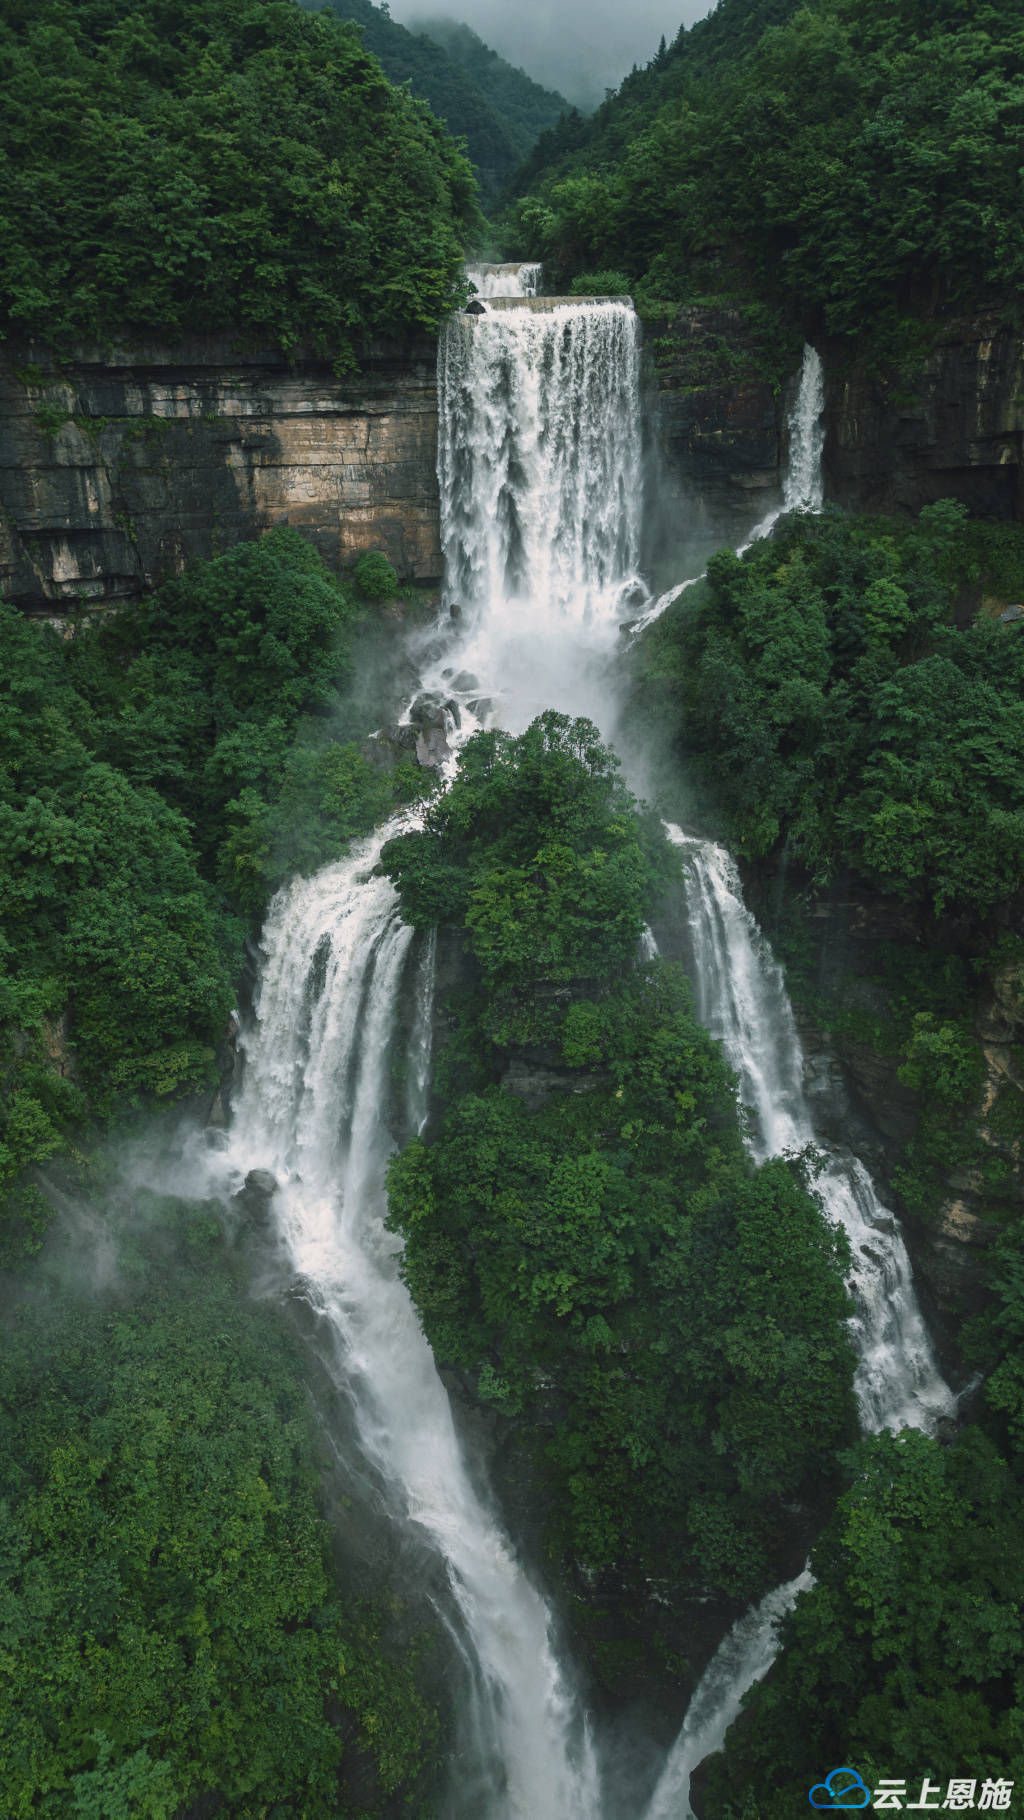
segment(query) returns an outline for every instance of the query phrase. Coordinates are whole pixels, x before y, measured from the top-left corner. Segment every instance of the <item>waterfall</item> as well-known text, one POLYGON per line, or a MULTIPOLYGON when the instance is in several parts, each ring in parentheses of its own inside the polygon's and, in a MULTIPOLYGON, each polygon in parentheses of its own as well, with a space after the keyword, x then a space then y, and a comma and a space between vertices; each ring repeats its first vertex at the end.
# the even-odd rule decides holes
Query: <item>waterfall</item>
MULTIPOLYGON (((269 1169, 280 1183, 274 1205, 291 1261, 314 1308, 329 1322, 339 1346, 361 1443, 391 1495, 395 1515, 425 1530, 442 1559, 471 1650, 475 1768, 463 1764, 449 1811, 470 1820, 594 1820, 600 1807, 590 1741, 556 1656, 548 1608, 515 1559, 506 1536, 473 1488, 455 1431, 448 1399, 398 1267, 399 1241, 385 1226, 384 1169, 393 1144, 388 1125, 389 1067, 414 934, 400 919, 395 888, 373 872, 384 841, 415 821, 398 816, 344 860, 292 885, 275 898, 263 935, 264 959, 254 1028, 245 1041, 245 1079, 231 1134, 228 1164, 269 1169)), ((413 983, 414 1017, 409 1044, 408 1113, 422 1119, 429 1045, 433 950, 428 943, 413 983)))
POLYGON ((468 263, 465 268, 467 277, 480 298, 536 296, 539 291, 543 267, 538 263, 468 263))
POLYGON ((608 694, 607 678, 627 600, 647 597, 638 570, 642 501, 638 324, 631 306, 622 300, 545 299, 543 309, 522 298, 479 316, 457 316, 445 328, 439 352, 439 474, 447 595, 461 613, 465 631, 457 659, 440 664, 423 678, 423 687, 453 701, 463 730, 489 718, 516 732, 547 706, 589 715, 608 694), (464 686, 451 687, 460 668, 464 686))
MULTIPOLYGON (((754 1115, 749 1147, 758 1160, 802 1149, 817 1142, 804 1092, 801 1046, 780 967, 745 903, 735 863, 723 848, 666 823, 667 834, 683 855, 686 905, 693 952, 698 1016, 720 1041, 739 1081, 741 1099, 754 1115)), ((933 1428, 937 1419, 955 1412, 955 1400, 939 1373, 914 1292, 909 1260, 894 1216, 883 1206, 865 1169, 855 1157, 833 1151, 815 1185, 829 1218, 843 1227, 850 1243, 854 1313, 850 1324, 858 1361, 854 1384, 862 1426, 868 1432, 906 1427, 933 1428)), ((807 1572, 771 1593, 735 1624, 704 1672, 644 1820, 692 1820, 689 1791, 692 1769, 721 1746, 746 1692, 767 1672, 778 1650, 777 1624, 813 1581, 807 1572)))
POLYGON ((788 456, 784 478, 782 503, 766 515, 752 530, 747 541, 738 548, 737 554, 742 555, 755 542, 767 537, 783 514, 798 511, 819 512, 824 500, 822 465, 824 445, 824 370, 820 356, 811 345, 805 343, 796 395, 787 418, 788 456))
MULTIPOLYGON (((795 511, 820 512, 824 503, 823 460, 825 433, 822 417, 825 402, 823 365, 819 353, 809 344, 805 344, 794 402, 787 416, 788 457, 784 475, 782 501, 759 521, 736 551, 741 557, 754 543, 767 538, 782 515, 795 511)), ((675 585, 651 602, 632 628, 633 641, 685 591, 704 577, 700 574, 675 585)))
POLYGON ((825 436, 823 418, 825 401, 823 364, 817 350, 805 343, 797 394, 788 419, 789 451, 784 487, 784 511, 820 511, 823 503, 822 460, 825 436))
MULTIPOLYGON (((374 871, 384 842, 416 818, 396 817, 344 860, 278 893, 267 919, 254 1024, 244 1039, 245 1079, 221 1167, 234 1182, 254 1166, 268 1169, 279 1182, 274 1211, 292 1264, 309 1300, 333 1330, 362 1448, 388 1491, 393 1517, 425 1532, 442 1560, 460 1624, 457 1639, 472 1686, 458 1781, 445 1812, 459 1820, 599 1820, 602 1796, 589 1731, 555 1647, 550 1612, 466 1469, 447 1396, 399 1270, 400 1241, 385 1226, 384 1172, 392 1149, 391 1062, 403 1006, 412 1008, 400 1122, 408 1133, 423 1126, 429 1086, 433 945, 417 961, 413 933, 401 921, 394 887, 374 871)), ((641 493, 637 332, 629 306, 571 301, 538 313, 523 296, 521 305, 454 319, 445 332, 439 358, 441 494, 448 592, 462 597, 464 620, 456 647, 424 671, 419 692, 440 696, 453 755, 484 717, 517 726, 553 701, 564 707, 613 649, 618 610, 637 558, 641 493)))
MULTIPOLYGON (((423 1129, 430 1086, 434 950, 402 923, 393 886, 375 872, 383 842, 417 820, 399 815, 340 862, 279 892, 268 914, 254 1021, 244 1038, 245 1078, 225 1148, 211 1165, 229 1190, 257 1165, 273 1172, 280 1233, 306 1297, 332 1331, 361 1446, 386 1492, 391 1520, 416 1527, 442 1561, 453 1607, 441 1616, 454 1630, 470 1683, 458 1785, 448 1793, 444 1820, 599 1820, 603 1801, 589 1730, 555 1643, 551 1614, 465 1463, 445 1391, 400 1272, 400 1242, 385 1226, 384 1172, 397 1136, 423 1129), (402 1087, 392 1081, 398 1045, 405 1065, 402 1087)), ((648 597, 637 572, 642 504, 638 328, 628 299, 538 299, 539 266, 468 267, 487 309, 451 320, 439 345, 439 477, 450 634, 432 634, 418 690, 442 709, 452 769, 463 741, 485 722, 517 730, 547 706, 600 719, 612 699, 622 617, 648 597)), ((669 830, 684 854, 701 1015, 723 1042, 756 1118, 755 1154, 765 1156, 812 1141, 796 1033, 780 975, 742 902, 733 866, 722 850, 669 830)), ((926 1422, 948 1405, 914 1301, 905 1254, 893 1223, 855 1159, 833 1156, 818 1188, 850 1235, 856 1296, 857 1392, 866 1427, 926 1422)), ((648 1814, 651 1820, 682 1820, 692 1766, 720 1742, 745 1690, 773 1659, 775 1622, 808 1579, 775 1590, 732 1630, 701 1682, 648 1814)), ((820 506, 820 360, 808 348, 791 423, 787 508, 820 506)))
MULTIPOLYGON (((736 864, 721 846, 689 837, 673 824, 666 824, 670 839, 682 850, 699 1018, 720 1041, 739 1080, 741 1100, 755 1115, 750 1147, 757 1160, 801 1150, 817 1141, 802 1085, 803 1067, 801 1047, 782 973, 752 915, 744 904, 736 864)), ((953 1398, 940 1377, 914 1292, 909 1260, 894 1217, 878 1199, 867 1172, 855 1157, 834 1153, 815 1184, 829 1217, 845 1229, 851 1248, 851 1282, 856 1308, 852 1324, 858 1359, 855 1387, 862 1424, 867 1431, 933 1426, 936 1417, 953 1413, 953 1398)))
POLYGON ((546 300, 542 311, 521 302, 478 317, 456 316, 444 330, 439 357, 441 519, 448 588, 491 620, 507 613, 518 620, 538 601, 545 616, 614 619, 623 581, 636 570, 639 548, 641 499, 640 474, 639 351, 636 316, 628 303, 546 300))

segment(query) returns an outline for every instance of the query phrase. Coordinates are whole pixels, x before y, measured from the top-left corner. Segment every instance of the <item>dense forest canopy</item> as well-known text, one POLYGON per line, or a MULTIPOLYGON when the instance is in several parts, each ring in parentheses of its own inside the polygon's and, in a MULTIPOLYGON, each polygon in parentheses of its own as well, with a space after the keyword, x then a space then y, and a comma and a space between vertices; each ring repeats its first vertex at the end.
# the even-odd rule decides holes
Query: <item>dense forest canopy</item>
POLYGON ((0 333, 44 338, 59 348, 82 339, 102 342, 144 332, 173 341, 193 331, 224 330, 247 341, 290 349, 303 345, 344 366, 369 335, 435 330, 457 297, 465 234, 478 220, 472 172, 446 131, 422 103, 391 87, 356 33, 329 16, 312 19, 287 0, 141 0, 129 10, 115 0, 12 0, 0 21, 0 243, 3 247, 0 333))
POLYGON ((298 532, 284 528, 170 581, 147 603, 101 621, 66 642, 0 603, 0 917, 0 1198, 12 1196, 0 1256, 15 1256, 30 1231, 34 1191, 24 1187, 23 1170, 73 1146, 89 1122, 129 1103, 210 1084, 241 962, 246 926, 281 880, 332 857, 425 782, 407 767, 381 773, 361 757, 337 693, 350 673, 353 633, 366 606, 346 594, 298 532))
POLYGON ((443 20, 408 28, 391 18, 387 9, 368 0, 299 0, 311 12, 329 11, 362 27, 363 45, 377 57, 392 83, 408 83, 412 94, 427 102, 434 113, 458 139, 465 139, 466 151, 476 173, 485 210, 493 208, 541 132, 553 126, 568 109, 568 102, 501 58, 467 27, 443 20))
POLYGON ((704 1588, 750 1598, 771 1583, 782 1503, 817 1496, 838 1444, 855 1432, 841 1236, 827 1224, 802 1167, 778 1160, 755 1170, 743 1153, 734 1082, 718 1049, 695 1019, 686 980, 663 962, 636 963, 643 922, 677 874, 657 821, 638 814, 592 724, 548 712, 517 739, 486 732, 469 741, 454 785, 427 813, 425 830, 395 838, 381 856, 410 921, 459 933, 476 967, 436 1066, 444 1084, 445 1118, 429 1138, 414 1140, 391 1167, 391 1216, 406 1238, 405 1271, 438 1357, 471 1373, 483 1399, 519 1418, 554 1487, 550 1549, 574 1573, 607 1575, 643 1608, 656 1584, 663 1606, 704 1588), (557 1070, 537 1105, 515 1085, 523 1065, 557 1070))
POLYGON ((591 268, 617 267, 629 277, 643 311, 662 315, 683 300, 724 293, 777 303, 813 337, 826 331, 853 341, 898 344, 907 319, 987 294, 1012 302, 1024 278, 1024 7, 1019 0, 944 0, 926 5, 917 0, 768 0, 761 7, 725 0, 710 19, 677 39, 587 122, 571 118, 540 142, 519 182, 530 187, 512 213, 511 244, 523 255, 546 259, 557 284, 591 268))

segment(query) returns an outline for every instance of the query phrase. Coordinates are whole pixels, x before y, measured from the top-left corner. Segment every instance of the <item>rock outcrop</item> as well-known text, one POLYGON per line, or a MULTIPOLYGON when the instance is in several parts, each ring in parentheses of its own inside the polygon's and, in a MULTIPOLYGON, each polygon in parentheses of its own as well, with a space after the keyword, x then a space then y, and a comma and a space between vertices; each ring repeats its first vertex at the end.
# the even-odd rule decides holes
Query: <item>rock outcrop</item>
POLYGON ((434 344, 426 338, 410 347, 376 345, 357 373, 338 378, 326 363, 267 352, 233 352, 229 339, 207 337, 177 346, 84 351, 60 368, 36 347, 0 348, 0 590, 29 612, 53 614, 65 600, 130 598, 194 557, 208 557, 281 522, 295 525, 309 536, 332 569, 342 568, 366 549, 382 549, 404 580, 435 581, 441 573, 436 465, 437 412, 434 344))
POLYGON ((737 539, 781 500, 780 464, 784 456, 782 405, 765 370, 763 354, 739 309, 693 306, 681 310, 671 327, 652 328, 645 338, 644 418, 649 459, 649 540, 654 561, 684 538, 726 541, 732 531, 737 539))
POLYGON ((839 355, 823 349, 827 375, 825 468, 827 496, 852 509, 913 512, 940 497, 955 497, 979 515, 1006 520, 1024 520, 1024 340, 995 314, 950 318, 935 327, 933 344, 916 374, 877 374, 861 362, 840 378, 839 355))

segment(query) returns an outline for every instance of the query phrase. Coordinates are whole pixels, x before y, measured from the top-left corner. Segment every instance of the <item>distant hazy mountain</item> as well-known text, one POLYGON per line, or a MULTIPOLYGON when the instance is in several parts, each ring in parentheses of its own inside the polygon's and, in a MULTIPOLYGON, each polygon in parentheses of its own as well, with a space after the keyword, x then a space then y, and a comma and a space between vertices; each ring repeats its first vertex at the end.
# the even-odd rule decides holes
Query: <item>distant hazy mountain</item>
POLYGON ((413 93, 425 100, 456 136, 463 136, 478 176, 483 208, 491 209, 541 133, 553 126, 571 106, 560 94, 547 90, 497 55, 471 29, 446 18, 420 26, 414 31, 392 20, 385 6, 372 5, 372 0, 298 0, 309 11, 330 10, 363 26, 363 44, 376 55, 389 79, 396 83, 409 80, 413 93))

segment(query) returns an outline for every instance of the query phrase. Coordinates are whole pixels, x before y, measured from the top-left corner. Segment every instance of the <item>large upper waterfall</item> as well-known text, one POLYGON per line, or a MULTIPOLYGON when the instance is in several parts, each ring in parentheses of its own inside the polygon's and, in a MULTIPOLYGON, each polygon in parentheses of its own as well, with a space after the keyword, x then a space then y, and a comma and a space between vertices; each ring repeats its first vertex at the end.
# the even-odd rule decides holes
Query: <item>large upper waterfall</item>
MULTIPOLYGON (((228 1142, 216 1163, 229 1187, 257 1164, 274 1172, 279 1230, 306 1296, 330 1329, 362 1449, 387 1497, 389 1521, 414 1526, 443 1564, 451 1601, 444 1613, 467 1669, 459 1764, 442 1811, 453 1820, 600 1820, 604 1810, 594 1747, 547 1605, 463 1456, 448 1400, 398 1268, 398 1242, 385 1227, 384 1169, 396 1142, 422 1125, 429 1065, 433 952, 400 921, 394 887, 374 871, 384 841, 413 818, 397 818, 342 861, 279 892, 268 916, 254 1022, 244 1038, 245 1079, 228 1142), (390 1084, 397 1045, 406 1048, 405 1096, 390 1084)), ((418 688, 444 704, 453 763, 461 742, 486 721, 516 730, 547 706, 603 718, 624 618, 648 597, 639 576, 641 481, 638 331, 629 300, 536 299, 539 267, 471 268, 484 307, 451 320, 439 356, 440 477, 448 614, 426 655, 418 688)), ((727 854, 672 831, 684 854, 700 1014, 723 1043, 756 1119, 756 1154, 803 1147, 814 1137, 802 1089, 800 1049, 781 978, 746 910, 727 854)), ((829 1211, 850 1233, 857 1304, 858 1390, 865 1426, 927 1421, 949 1401, 936 1373, 896 1227, 854 1158, 833 1158, 820 1184, 829 1211)), ((805 1580, 771 1594, 727 1639, 699 1691, 650 1813, 662 1820, 688 1813, 689 1768, 718 1743, 746 1688, 772 1657, 775 1620, 805 1580)), ((820 364, 808 355, 795 411, 789 504, 818 504, 820 364)))

